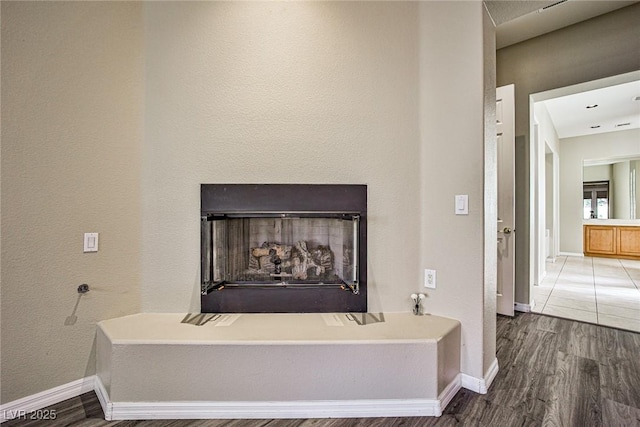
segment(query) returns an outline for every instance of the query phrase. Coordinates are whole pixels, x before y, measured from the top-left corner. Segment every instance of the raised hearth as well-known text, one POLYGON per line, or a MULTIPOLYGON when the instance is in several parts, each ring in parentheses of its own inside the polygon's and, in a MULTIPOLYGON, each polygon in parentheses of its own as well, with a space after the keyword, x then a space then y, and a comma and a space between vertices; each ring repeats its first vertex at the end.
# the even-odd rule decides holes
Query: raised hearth
POLYGON ((261 418, 438 416, 460 388, 460 323, 456 320, 433 316, 415 316, 410 313, 302 314, 185 314, 143 313, 99 322, 96 343, 98 393, 106 419, 261 418), (206 318, 197 326, 188 320, 195 316, 206 318))

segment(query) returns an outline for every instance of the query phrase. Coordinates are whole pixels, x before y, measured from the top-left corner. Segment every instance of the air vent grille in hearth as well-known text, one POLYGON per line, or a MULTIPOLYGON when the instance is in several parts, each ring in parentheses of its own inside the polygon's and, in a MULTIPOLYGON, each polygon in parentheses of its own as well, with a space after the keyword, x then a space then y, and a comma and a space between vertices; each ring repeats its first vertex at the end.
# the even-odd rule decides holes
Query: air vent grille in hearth
POLYGON ((543 7, 537 11, 539 12, 539 13, 554 7, 559 5, 568 1, 569 0, 562 0, 560 1, 559 1, 550 5, 543 7))

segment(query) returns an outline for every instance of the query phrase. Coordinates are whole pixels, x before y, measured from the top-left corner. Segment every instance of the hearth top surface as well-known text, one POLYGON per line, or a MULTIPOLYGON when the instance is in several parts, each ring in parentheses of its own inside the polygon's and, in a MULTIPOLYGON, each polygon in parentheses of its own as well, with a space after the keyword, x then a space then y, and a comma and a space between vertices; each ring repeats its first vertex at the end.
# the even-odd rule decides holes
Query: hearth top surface
POLYGON ((113 344, 185 344, 220 345, 224 344, 245 345, 319 344, 420 343, 438 341, 460 325, 457 320, 432 315, 416 316, 410 313, 352 313, 270 314, 186 314, 150 313, 142 313, 99 322, 99 327, 113 344))

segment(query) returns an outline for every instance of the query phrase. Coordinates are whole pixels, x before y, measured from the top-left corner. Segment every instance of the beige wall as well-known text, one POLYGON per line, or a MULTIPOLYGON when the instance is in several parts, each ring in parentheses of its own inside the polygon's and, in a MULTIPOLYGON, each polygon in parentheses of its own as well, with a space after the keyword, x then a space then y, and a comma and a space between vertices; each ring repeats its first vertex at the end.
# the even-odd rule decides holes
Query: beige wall
MULTIPOLYGON (((483 22, 482 7, 472 7, 467 3, 428 2, 420 4, 421 32, 420 56, 421 74, 420 112, 422 179, 422 254, 419 267, 437 270, 438 289, 427 290, 426 311, 459 319, 463 322, 462 333, 463 346, 462 371, 479 378, 484 375, 484 360, 472 353, 471 349, 482 347, 485 337, 483 328, 484 272, 484 203, 484 133, 485 77, 483 51, 483 22), (469 216, 457 216, 453 214, 455 194, 469 194, 469 216), (468 104, 458 104, 455 114, 447 107, 459 99, 466 99, 468 104), (454 22, 441 19, 448 14, 455 15, 458 19, 454 22), (464 117, 464 126, 459 122, 464 117)), ((493 95, 493 108, 495 112, 495 84, 490 84, 493 95)), ((487 303, 495 311, 495 300, 487 303)), ((492 318, 495 325, 495 313, 492 318)))
POLYGON ((418 104, 418 32, 417 3, 263 3, 177 2, 173 3, 150 3, 146 5, 147 107, 143 173, 143 305, 145 311, 199 311, 199 279, 199 230, 200 183, 351 183, 368 185, 369 310, 374 311, 408 311, 409 297, 419 282, 419 195, 420 182, 418 104))
MULTIPOLYGON (((481 378, 488 366, 484 366, 484 361, 492 362, 495 352, 488 348, 486 358, 472 353, 472 349, 483 349, 485 319, 487 328, 486 333, 491 337, 491 326, 495 322, 495 261, 486 270, 488 287, 487 308, 494 313, 486 318, 482 302, 485 298, 483 279, 485 273, 484 258, 484 157, 485 149, 483 137, 485 131, 484 110, 477 107, 487 105, 495 118, 495 84, 493 78, 492 52, 488 52, 488 72, 484 71, 483 11, 481 5, 473 7, 468 3, 422 2, 420 6, 421 30, 420 61, 421 90, 420 107, 422 182, 422 253, 419 268, 436 269, 438 286, 435 290, 427 289, 426 311, 462 320, 463 354, 462 371, 481 378), (453 215, 455 194, 469 194, 469 216, 453 215), (458 19, 453 23, 441 17, 454 14, 458 19), (486 81, 490 89, 488 95, 484 90, 486 81), (457 109, 454 113, 448 108, 455 104, 457 109), (467 100, 459 104, 455 100, 467 100)), ((489 161, 493 166, 488 177, 489 195, 495 197, 495 149, 495 122, 488 126, 489 161)), ((496 211, 488 212, 495 217, 489 224, 495 224, 496 211)), ((491 235, 491 242, 495 241, 495 228, 491 235)), ((492 254, 498 253, 494 247, 492 254)))
POLYGON ((368 234, 369 311, 408 311, 410 294, 421 289, 423 268, 437 268, 440 286, 427 299, 426 310, 462 320, 465 346, 462 367, 481 378, 483 359, 474 350, 483 346, 483 89, 482 6, 474 3, 326 3, 242 4, 206 3, 150 3, 146 8, 147 69, 145 161, 143 169, 143 303, 145 312, 199 310, 199 249, 193 242, 199 240, 199 184, 203 182, 364 183, 369 186, 368 234), (471 216, 453 216, 454 194, 471 194, 471 216), (442 16, 455 13, 460 15, 453 26, 442 16), (467 126, 458 126, 461 115, 467 119, 467 126), (452 174, 451 162, 462 166, 452 174), (444 36, 450 44, 439 43, 444 36))
POLYGON ((608 164, 607 165, 591 166, 583 167, 583 182, 596 181, 612 181, 612 165, 608 164))
POLYGON ((1 401, 5 403, 93 374, 95 367, 93 346, 97 321, 139 311, 140 247, 140 170, 142 131, 143 63, 142 58, 141 3, 102 3, 6 2, 2 1, 2 208, 1 379, 1 401), (100 252, 83 254, 83 232, 100 232, 100 252), (81 283, 88 283, 92 291, 80 298, 76 290, 81 283))
MULTIPOLYGON (((3 64, 2 84, 23 83, 1 108, 20 112, 3 146, 3 201, 13 205, 3 217, 3 296, 3 345, 15 346, 3 359, 3 403, 93 373, 91 350, 96 320, 132 312, 199 311, 199 239, 199 183, 363 183, 369 185, 369 311, 409 311, 409 294, 421 290, 423 268, 438 270, 438 289, 429 293, 425 310, 463 321, 462 371, 481 378, 495 356, 495 287, 491 263, 484 260, 485 133, 490 151, 495 131, 484 113, 494 109, 493 32, 480 2, 316 2, 300 3, 147 2, 141 3, 3 3, 3 48, 18 60, 7 73, 3 64), (94 289, 80 301, 76 327, 62 326, 76 301, 75 287, 85 281, 94 289), (101 252, 83 255, 79 245, 84 231, 101 231, 101 252), (34 282, 48 295, 33 312, 18 313, 34 282), (25 191, 34 191, 52 207, 47 223, 37 223, 40 204, 20 199, 25 191), (470 216, 453 215, 454 194, 470 194, 470 216), (41 250, 37 238, 45 235, 47 260, 25 256, 41 250), (98 171, 90 175, 85 163, 99 158, 98 171), (19 339, 32 343, 33 354, 20 350, 19 339), (45 157, 41 157, 43 138, 49 140, 45 157), (15 262, 13 268, 4 270, 5 258, 15 262), (50 320, 42 324, 31 320, 34 315, 50 320), (48 121, 64 123, 52 131, 48 121), (65 109, 53 102, 62 97, 65 109), (21 320, 33 326, 21 330, 21 320), (82 339, 74 334, 83 327, 82 339)), ((488 174, 488 194, 493 192, 494 170, 488 174)))
POLYGON ((535 93, 633 71, 640 69, 640 56, 634 53, 640 51, 640 28, 637 24, 640 19, 640 3, 598 17, 497 51, 497 86, 515 83, 516 107, 516 227, 518 234, 516 245, 516 301, 527 304, 530 300, 529 293, 530 274, 529 269, 529 189, 528 168, 530 159, 529 128, 529 95, 535 93))
MULTIPOLYGON (((609 200, 614 205, 610 208, 611 214, 610 218, 623 219, 630 219, 630 180, 630 161, 624 161, 613 164, 613 190, 609 200)), ((640 155, 640 136, 639 134, 638 143, 638 149, 637 154, 640 155)))
POLYGON ((630 167, 631 166, 629 161, 615 163, 613 166, 613 189, 612 193, 613 199, 609 202, 612 204, 611 209, 611 218, 626 219, 630 219, 631 203, 630 205, 631 198, 629 194, 630 187, 629 184, 629 177, 631 172, 630 167))

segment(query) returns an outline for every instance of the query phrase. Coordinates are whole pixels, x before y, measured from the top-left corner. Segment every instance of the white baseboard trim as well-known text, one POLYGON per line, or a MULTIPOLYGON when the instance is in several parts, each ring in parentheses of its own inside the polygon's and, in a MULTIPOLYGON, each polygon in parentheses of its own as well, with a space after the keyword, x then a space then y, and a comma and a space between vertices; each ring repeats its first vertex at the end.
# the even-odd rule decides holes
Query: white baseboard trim
POLYGON ((110 401, 108 393, 106 389, 99 376, 97 374, 95 377, 95 391, 105 416, 105 420, 109 421, 112 420, 113 405, 110 401))
MULTIPOLYGON (((444 409, 464 385, 464 374, 458 374, 436 399, 369 399, 365 400, 258 402, 254 401, 206 402, 111 402, 107 391, 99 377, 91 376, 5 404, 0 406, 0 422, 21 417, 28 417, 35 411, 91 391, 95 391, 107 421, 116 420, 169 419, 233 419, 242 418, 249 419, 272 418, 347 418, 376 417, 441 416, 444 409)), ((488 379, 482 380, 485 392, 496 373, 491 374, 494 364, 488 372, 488 379)), ((494 370, 497 374, 497 360, 494 370)))
POLYGON ((439 411, 434 416, 438 417, 442 415, 442 412, 455 396, 462 387, 462 374, 459 373, 454 379, 442 392, 438 397, 439 407, 439 411))
POLYGON ((564 252, 559 252, 558 256, 559 255, 564 256, 583 257, 584 257, 584 254, 582 253, 564 252))
POLYGON ((497 358, 494 358, 494 359, 492 363, 486 373, 484 378, 486 387, 485 388, 483 393, 487 394, 486 393, 490 387, 493 382, 499 371, 499 366, 497 358))
MULTIPOLYGON (((15 418, 22 418, 31 419, 32 416, 42 419, 41 414, 33 414, 34 412, 46 407, 94 390, 95 384, 95 376, 89 376, 39 393, 16 400, 0 406, 0 423, 15 418)), ((52 414, 42 414, 44 416, 51 415, 56 416, 52 414)))
POLYGON ((138 402, 132 403, 116 402, 112 404, 111 420, 185 419, 269 419, 340 418, 395 417, 428 416, 439 416, 442 412, 438 400, 422 399, 373 399, 375 400, 329 401, 270 401, 191 402, 138 402))
POLYGON ((443 410, 461 388, 461 377, 459 374, 443 391, 437 399, 383 399, 323 401, 265 401, 191 402, 110 402, 108 394, 99 377, 96 377, 96 392, 104 411, 106 420, 182 419, 249 419, 320 418, 404 417, 409 416, 441 416, 443 410))
POLYGON ((531 312, 532 308, 532 306, 531 304, 527 304, 519 303, 515 302, 514 307, 515 311, 529 313, 527 312, 531 312))
POLYGON ((485 374, 483 378, 478 378, 465 374, 461 374, 462 380, 462 387, 469 390, 482 394, 486 394, 493 381, 499 370, 497 358, 495 358, 485 374))

